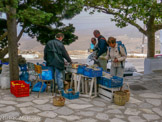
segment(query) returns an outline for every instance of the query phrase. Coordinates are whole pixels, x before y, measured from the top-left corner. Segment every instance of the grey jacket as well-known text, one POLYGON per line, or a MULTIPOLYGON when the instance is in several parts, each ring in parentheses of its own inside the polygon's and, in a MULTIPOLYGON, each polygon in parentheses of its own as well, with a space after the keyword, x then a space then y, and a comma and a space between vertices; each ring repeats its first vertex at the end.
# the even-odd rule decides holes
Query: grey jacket
POLYGON ((64 59, 65 59, 69 62, 71 62, 71 59, 68 54, 62 42, 56 39, 52 40, 48 41, 48 42, 45 47, 44 52, 44 59, 46 62, 48 67, 49 66, 53 66, 61 70, 64 70, 64 59))
POLYGON ((122 61, 124 66, 125 62, 125 61, 127 57, 126 53, 123 47, 121 45, 120 48, 120 53, 118 49, 118 45, 117 42, 114 48, 111 48, 111 49, 110 53, 108 48, 107 52, 107 56, 105 57, 107 60, 111 59, 112 61, 112 64, 111 65, 115 67, 121 67, 121 63, 122 61), (113 62, 113 61, 116 57, 118 60, 118 62, 117 63, 113 62))

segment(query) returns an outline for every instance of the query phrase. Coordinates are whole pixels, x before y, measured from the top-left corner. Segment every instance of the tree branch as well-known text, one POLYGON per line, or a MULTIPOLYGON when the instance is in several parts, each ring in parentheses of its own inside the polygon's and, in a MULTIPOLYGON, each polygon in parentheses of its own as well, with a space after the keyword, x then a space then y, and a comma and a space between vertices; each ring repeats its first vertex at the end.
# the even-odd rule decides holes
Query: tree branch
POLYGON ((36 25, 41 27, 46 28, 52 31, 53 31, 53 28, 50 26, 45 25, 35 24, 36 25))
POLYGON ((25 28, 23 27, 17 38, 17 43, 19 41, 23 33, 25 28))
POLYGON ((92 8, 100 10, 104 13, 109 14, 116 15, 119 14, 111 11, 108 11, 107 9, 97 6, 91 6, 92 8))
POLYGON ((128 23, 136 27, 139 31, 145 35, 147 35, 147 32, 140 26, 136 23, 130 20, 129 20, 126 18, 123 19, 123 20, 127 19, 127 20, 128 23))
POLYGON ((4 57, 8 52, 8 47, 3 48, 5 49, 0 49, 0 55, 1 53, 0 58, 1 59, 5 58, 4 57))
POLYGON ((120 13, 114 12, 104 8, 96 6, 90 6, 96 9, 100 10, 104 13, 113 15, 117 15, 122 19, 132 25, 136 27, 139 31, 145 35, 147 35, 147 32, 141 27, 139 26, 141 25, 139 25, 133 21, 132 21, 128 18, 126 16, 124 17, 125 16, 120 16, 120 13))
POLYGON ((3 32, 3 34, 0 38, 0 41, 2 41, 8 34, 7 30, 4 34, 3 32))
POLYGON ((158 24, 156 25, 155 26, 155 30, 157 31, 161 29, 162 29, 162 24, 158 24))

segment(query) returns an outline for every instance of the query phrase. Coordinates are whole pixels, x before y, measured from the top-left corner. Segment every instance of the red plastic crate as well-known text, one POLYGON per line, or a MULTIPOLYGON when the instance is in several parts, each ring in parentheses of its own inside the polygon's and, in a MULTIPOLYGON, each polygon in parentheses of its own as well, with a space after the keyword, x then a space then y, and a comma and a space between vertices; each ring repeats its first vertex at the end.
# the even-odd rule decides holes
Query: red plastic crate
POLYGON ((29 96, 29 84, 27 84, 23 81, 19 80, 15 81, 11 81, 11 85, 10 83, 11 88, 10 91, 14 96, 19 97, 24 97, 29 96))

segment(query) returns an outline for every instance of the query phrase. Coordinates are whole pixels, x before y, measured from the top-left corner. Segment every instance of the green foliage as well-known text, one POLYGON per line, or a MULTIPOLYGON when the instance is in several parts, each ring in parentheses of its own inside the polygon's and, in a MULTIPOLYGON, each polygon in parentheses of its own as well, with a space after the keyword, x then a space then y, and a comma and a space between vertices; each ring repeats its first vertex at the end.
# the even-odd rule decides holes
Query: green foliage
MULTIPOLYGON (((87 5, 87 9, 92 8, 94 8, 94 10, 99 10, 104 13, 114 15, 114 19, 113 17, 111 20, 116 22, 116 26, 121 27, 119 28, 125 27, 129 24, 130 24, 137 28, 141 33, 145 34, 148 38, 148 48, 147 57, 154 57, 155 51, 155 32, 161 29, 162 29, 162 3, 157 3, 157 0, 84 0, 84 3, 86 7, 87 5), (146 29, 143 29, 143 27, 137 23, 139 20, 143 22, 146 26, 146 29)), ((92 14, 95 11, 91 11, 92 14)))
POLYGON ((103 11, 108 14, 112 14, 115 15, 112 21, 115 21, 117 26, 120 27, 124 27, 128 24, 126 23, 136 23, 136 19, 137 20, 143 21, 144 24, 148 23, 150 16, 156 17, 155 18, 154 22, 157 24, 162 24, 162 3, 160 4, 157 3, 157 0, 85 0, 84 2, 86 6, 93 7, 91 8, 97 9, 103 11))
POLYGON ((29 7, 30 8, 28 8, 24 10, 20 10, 18 14, 20 19, 24 22, 27 21, 28 21, 33 24, 39 25, 42 24, 46 24, 46 22, 48 22, 53 15, 52 13, 47 13, 43 11, 39 10, 29 7))
POLYGON ((4 12, 5 10, 5 5, 4 4, 5 0, 1 0, 0 3, 0 12, 4 12))
MULTIPOLYGON (((0 32, 0 38, 2 36, 7 28, 7 21, 4 19, 0 18, 0 29, 1 27, 0 32)), ((1 49, 7 46, 8 44, 7 37, 3 38, 5 39, 0 40, 0 49, 1 49)))
POLYGON ((12 0, 12 4, 11 2, 12 6, 12 7, 17 8, 18 8, 18 4, 19 0, 12 0))
POLYGON ((73 34, 75 30, 75 29, 71 24, 67 26, 63 26, 59 28, 55 29, 53 29, 48 26, 33 26, 33 25, 24 31, 29 34, 29 36, 34 38, 35 36, 39 42, 44 45, 50 40, 54 39, 56 34, 59 32, 62 32, 63 33, 65 37, 63 41, 64 43, 64 44, 68 45, 73 42, 77 39, 79 38, 73 34))
POLYGON ((28 33, 29 36, 33 38, 36 37, 38 41, 42 43, 42 44, 46 44, 47 41, 55 38, 56 33, 61 32, 65 34, 66 43, 64 44, 69 44, 73 42, 78 38, 74 34, 75 29, 72 25, 66 26, 62 23, 62 20, 66 19, 70 19, 76 15, 77 14, 79 14, 82 9, 83 5, 82 1, 80 0, 55 0, 57 1, 49 0, 31 0, 26 3, 20 4, 19 7, 18 11, 20 19, 19 20, 22 24, 23 27, 25 27, 25 32, 28 33))
POLYGON ((20 0, 0 0, 0 12, 7 12, 8 11, 6 7, 8 5, 15 8, 18 8, 18 1, 20 0))
MULTIPOLYGON (((45 45, 48 40, 54 39, 56 33, 61 32, 65 34, 65 44, 69 44, 75 41, 78 37, 74 35, 75 28, 71 24, 67 26, 66 27, 62 21, 62 20, 66 19, 70 19, 76 15, 79 14, 83 7, 83 1, 81 0, 13 0, 13 4, 12 2, 13 7, 17 8, 17 13, 16 18, 17 16, 17 21, 22 28, 24 28, 24 32, 28 34, 32 38, 36 37, 39 42, 45 45)), ((8 0, 0 0, 0 12, 7 12, 6 7, 6 5, 9 5, 8 0)), ((0 35, 1 36, 3 32, 0 35)), ((0 30, 2 29, 1 27, 0 30)))

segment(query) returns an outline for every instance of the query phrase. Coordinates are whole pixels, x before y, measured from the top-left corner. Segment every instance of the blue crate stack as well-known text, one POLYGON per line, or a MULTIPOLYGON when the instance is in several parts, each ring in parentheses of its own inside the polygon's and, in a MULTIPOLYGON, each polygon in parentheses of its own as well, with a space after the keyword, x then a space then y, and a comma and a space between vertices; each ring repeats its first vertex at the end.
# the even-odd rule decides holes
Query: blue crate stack
POLYGON ((84 70, 84 74, 83 75, 90 77, 101 77, 102 75, 102 68, 98 67, 96 68, 100 70, 96 70, 89 68, 85 68, 84 70))
MULTIPOLYGON (((70 93, 65 93, 65 91, 62 91, 62 95, 63 97, 71 100, 74 99, 78 99, 79 97, 79 92, 74 93, 76 94, 70 93)), ((72 89, 67 90, 70 91, 72 91, 72 89)))
POLYGON ((112 88, 121 87, 123 84, 123 78, 115 76, 113 76, 113 77, 109 79, 110 78, 102 77, 101 77, 97 79, 97 83, 107 87, 108 88, 112 88))
POLYGON ((83 75, 84 74, 84 70, 86 67, 87 66, 79 65, 77 70, 77 74, 82 74, 83 75))

